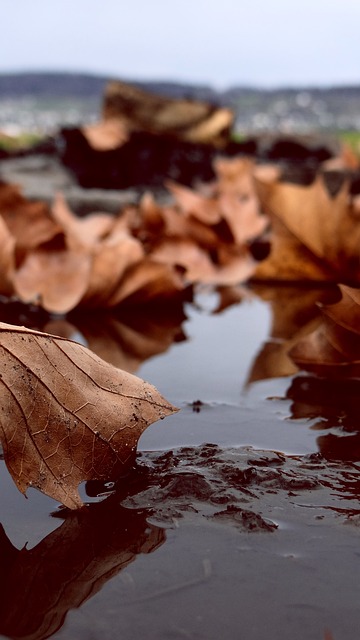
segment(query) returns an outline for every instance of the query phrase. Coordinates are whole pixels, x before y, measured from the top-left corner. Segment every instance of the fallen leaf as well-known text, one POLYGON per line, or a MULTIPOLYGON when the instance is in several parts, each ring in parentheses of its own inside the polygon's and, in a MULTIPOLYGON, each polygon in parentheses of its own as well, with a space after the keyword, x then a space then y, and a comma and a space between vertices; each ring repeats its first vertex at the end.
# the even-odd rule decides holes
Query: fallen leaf
POLYGON ((171 299, 172 297, 181 295, 184 291, 184 281, 180 274, 168 264, 162 264, 148 258, 136 263, 125 271, 124 276, 116 289, 108 300, 108 306, 116 306, 120 304, 139 304, 156 301, 159 303, 162 301, 171 299))
POLYGON ((208 225, 213 225, 218 223, 221 219, 221 212, 215 198, 206 197, 199 193, 187 187, 168 181, 166 185, 171 194, 175 197, 176 204, 185 215, 190 215, 198 219, 199 221, 208 225))
POLYGON ((61 192, 58 192, 55 196, 51 211, 52 217, 56 222, 61 230, 72 244, 69 245, 73 247, 75 242, 81 247, 86 246, 91 248, 100 240, 107 236, 112 230, 115 224, 115 216, 106 213, 90 214, 85 217, 81 218, 73 214, 61 192))
POLYGON ((14 291, 12 280, 15 270, 15 240, 1 216, 0 217, 0 292, 4 295, 12 295, 14 291))
POLYGON ((331 196, 325 185, 323 176, 319 175, 311 185, 306 187, 278 181, 266 181, 257 180, 257 189, 261 203, 272 222, 272 245, 269 257, 260 264, 254 276, 259 278, 293 280, 319 280, 357 282, 360 278, 360 232, 359 215, 350 196, 349 181, 345 181, 335 196, 331 196))
POLYGON ((56 222, 52 218, 50 210, 46 203, 39 201, 32 202, 23 197, 19 189, 16 185, 6 184, 0 184, 0 213, 10 232, 15 239, 17 248, 21 252, 25 249, 33 248, 54 238, 61 230, 56 222))
POLYGON ((316 282, 334 280, 336 275, 327 265, 316 259, 309 249, 300 243, 298 239, 289 231, 281 220, 272 216, 270 240, 270 253, 268 257, 258 263, 253 275, 253 280, 258 281, 267 281, 302 282, 311 281, 316 282))
POLYGON ((95 307, 101 307, 114 306, 114 299, 118 303, 118 297, 116 297, 116 293, 123 280, 126 276, 127 270, 134 265, 136 265, 144 259, 144 251, 140 242, 121 229, 118 233, 114 232, 107 238, 93 248, 91 255, 91 268, 86 290, 80 302, 83 305, 95 307))
POLYGON ((0 409, 0 426, 5 462, 19 490, 24 493, 30 485, 73 509, 83 505, 77 489, 81 481, 93 479, 116 479, 132 465, 139 437, 149 424, 176 411, 153 386, 130 374, 112 367, 83 346, 56 336, 0 323, 1 377, 2 401, 0 409))
POLYGON ((191 239, 168 238, 161 241, 151 253, 152 260, 165 264, 177 265, 184 268, 184 277, 188 283, 216 281, 218 270, 212 261, 208 253, 204 249, 191 239))
POLYGON ((15 292, 23 302, 41 305, 46 310, 53 313, 66 313, 78 305, 85 295, 88 288, 92 265, 92 258, 88 251, 79 248, 69 249, 64 242, 63 238, 58 238, 53 241, 43 245, 29 252, 18 269, 13 273, 12 280, 15 292))

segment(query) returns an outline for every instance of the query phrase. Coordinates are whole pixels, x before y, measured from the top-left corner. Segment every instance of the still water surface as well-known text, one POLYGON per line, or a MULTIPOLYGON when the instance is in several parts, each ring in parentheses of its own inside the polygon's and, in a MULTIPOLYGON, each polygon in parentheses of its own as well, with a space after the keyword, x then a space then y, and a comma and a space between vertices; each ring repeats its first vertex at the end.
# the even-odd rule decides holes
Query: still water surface
MULTIPOLYGON (((98 640, 145 638, 151 640, 185 638, 209 640, 316 639, 355 640, 360 622, 360 557, 359 456, 355 455, 358 432, 356 423, 344 430, 343 424, 348 405, 341 396, 330 417, 325 390, 317 407, 307 391, 313 384, 299 374, 275 375, 293 367, 284 361, 281 346, 298 328, 292 315, 289 329, 279 336, 279 308, 273 293, 268 300, 254 295, 217 313, 219 295, 206 291, 189 304, 176 341, 144 361, 139 353, 137 374, 154 384, 166 398, 181 409, 176 415, 150 426, 140 439, 138 467, 130 476, 127 487, 120 487, 103 502, 95 502, 82 514, 65 514, 50 498, 29 490, 27 501, 16 489, 1 462, 0 521, 5 529, 0 538, 1 578, 0 631, 4 636, 37 640, 44 638, 98 640), (269 350, 281 353, 268 359, 269 350), (342 445, 353 437, 351 448, 342 445)), ((313 308, 301 316, 304 322, 317 313, 313 308)), ((91 344, 83 331, 81 341, 91 344)), ((73 323, 74 336, 81 329, 73 323)))

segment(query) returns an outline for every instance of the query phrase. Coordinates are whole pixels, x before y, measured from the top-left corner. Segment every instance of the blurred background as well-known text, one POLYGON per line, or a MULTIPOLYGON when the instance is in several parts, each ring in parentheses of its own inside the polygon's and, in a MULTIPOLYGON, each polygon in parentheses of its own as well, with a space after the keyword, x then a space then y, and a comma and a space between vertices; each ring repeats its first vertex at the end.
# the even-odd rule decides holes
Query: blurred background
POLYGON ((290 3, 285 0, 246 0, 240 3, 236 0, 182 0, 169 3, 164 0, 121 2, 110 0, 100 3, 95 0, 64 0, 56 5, 45 0, 15 0, 10 3, 2 1, 2 25, 0 67, 0 131, 10 136, 51 133, 60 126, 97 121, 104 89, 109 79, 119 79, 171 97, 192 97, 231 107, 236 113, 235 130, 239 135, 278 130, 285 133, 338 132, 357 143, 356 133, 360 126, 359 49, 360 4, 355 0, 306 0, 290 3))

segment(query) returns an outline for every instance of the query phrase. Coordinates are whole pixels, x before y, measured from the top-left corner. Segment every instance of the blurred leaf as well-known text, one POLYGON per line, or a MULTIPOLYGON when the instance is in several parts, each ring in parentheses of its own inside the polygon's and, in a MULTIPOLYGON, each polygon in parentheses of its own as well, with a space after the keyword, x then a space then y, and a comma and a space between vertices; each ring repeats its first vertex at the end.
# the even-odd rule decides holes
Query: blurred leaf
POLYGON ((262 206, 271 219, 272 229, 272 245, 269 257, 259 264, 255 277, 262 279, 291 280, 305 281, 312 280, 337 282, 342 281, 355 282, 360 279, 360 219, 356 200, 350 197, 349 183, 345 180, 337 194, 331 197, 320 174, 311 185, 306 187, 278 181, 267 181, 257 180, 257 190, 262 206))

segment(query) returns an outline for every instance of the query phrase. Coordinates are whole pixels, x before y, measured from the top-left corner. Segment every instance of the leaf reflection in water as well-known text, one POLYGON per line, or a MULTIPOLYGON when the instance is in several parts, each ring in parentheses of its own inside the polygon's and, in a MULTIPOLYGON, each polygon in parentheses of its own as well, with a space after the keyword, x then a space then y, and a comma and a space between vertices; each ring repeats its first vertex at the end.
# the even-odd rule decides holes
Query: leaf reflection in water
POLYGON ((252 285, 252 291, 268 304, 271 312, 271 325, 269 331, 269 338, 260 348, 257 356, 254 360, 247 380, 247 384, 271 378, 294 375, 298 369, 288 354, 291 347, 303 337, 311 333, 320 321, 319 303, 328 304, 339 298, 339 293, 336 287, 315 287, 279 285, 274 287, 256 284, 252 285))
POLYGON ((100 590, 106 582, 128 566, 140 554, 149 554, 165 542, 165 532, 157 526, 148 523, 144 511, 126 509, 110 499, 103 502, 91 505, 75 513, 67 513, 64 523, 31 549, 24 548, 20 550, 14 547, 0 525, 0 558, 2 569, 0 579, 1 598, 0 605, 0 633, 10 637, 41 640, 50 636, 60 629, 69 610, 77 607, 100 590))
POLYGON ((24 326, 76 341, 86 346, 107 362, 130 373, 135 373, 144 361, 154 356, 166 352, 174 342, 181 342, 187 339, 182 327, 183 322, 186 318, 182 302, 173 303, 165 308, 160 307, 156 309, 150 305, 140 307, 134 310, 123 310, 119 312, 101 312, 93 310, 86 313, 74 312, 65 316, 54 317, 48 314, 41 308, 30 305, 26 305, 18 301, 6 300, 0 297, 0 320, 9 324, 24 326))
POLYGON ((181 328, 181 324, 185 317, 183 313, 156 315, 155 317, 145 310, 139 313, 119 317, 109 314, 93 314, 85 316, 81 315, 72 316, 68 319, 64 318, 51 320, 45 325, 45 331, 83 342, 97 355, 109 363, 131 373, 135 373, 144 361, 168 350, 173 343, 183 341, 186 337, 181 328))
POLYGON ((303 419, 316 420, 310 429, 328 432, 318 438, 317 442, 321 455, 328 460, 339 461, 360 461, 360 435, 359 412, 360 380, 355 379, 339 380, 331 380, 304 374, 294 378, 285 396, 293 402, 290 407, 292 420, 303 419))

